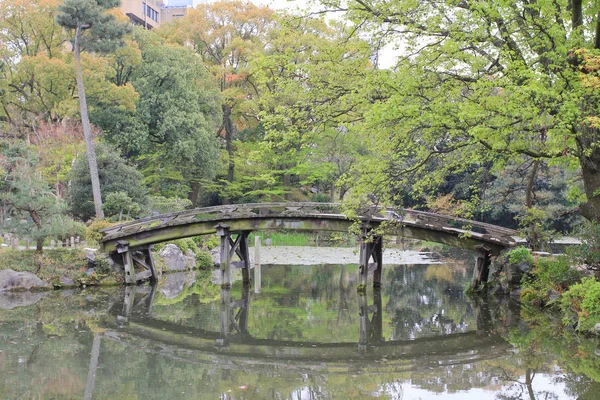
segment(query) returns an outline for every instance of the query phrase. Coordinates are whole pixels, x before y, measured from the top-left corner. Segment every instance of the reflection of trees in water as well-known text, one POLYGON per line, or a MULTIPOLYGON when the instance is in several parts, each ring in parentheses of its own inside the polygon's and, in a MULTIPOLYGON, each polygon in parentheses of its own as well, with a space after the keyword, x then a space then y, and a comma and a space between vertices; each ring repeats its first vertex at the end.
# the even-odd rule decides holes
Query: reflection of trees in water
POLYGON ((385 306, 385 310, 391 317, 394 340, 420 337, 425 335, 448 334, 463 332, 475 329, 473 312, 464 294, 467 267, 458 263, 426 266, 420 265, 410 265, 384 269, 384 281, 389 283, 384 288, 384 292, 389 298, 389 302, 385 306))
POLYGON ((575 374, 570 372, 565 374, 562 380, 567 386, 566 393, 571 396, 575 397, 579 400, 597 400, 600 395, 600 383, 587 376, 575 374))
MULTIPOLYGON (((515 347, 500 357, 453 365, 440 365, 436 359, 425 356, 413 360, 413 365, 395 371, 388 361, 360 364, 360 368, 350 371, 347 365, 321 365, 299 370, 294 363, 265 366, 259 359, 244 363, 215 354, 196 360, 185 360, 186 350, 174 351, 171 358, 157 352, 161 345, 154 340, 140 338, 133 340, 139 347, 129 347, 124 343, 102 339, 96 382, 92 398, 170 398, 193 399, 201 398, 256 399, 297 399, 301 393, 316 399, 341 398, 357 399, 380 398, 400 398, 402 384, 416 386, 434 393, 450 393, 477 388, 496 393, 497 399, 550 399, 563 398, 563 383, 566 395, 585 400, 596 400, 600 391, 600 358, 594 354, 599 341, 576 336, 566 328, 554 325, 536 310, 535 319, 517 324, 505 336, 515 347), (555 371, 555 365, 574 371, 558 375, 555 371)), ((32 307, 17 308, 1 314, 3 346, 0 361, 0 398, 83 398, 94 334, 105 330, 91 329, 121 296, 116 293, 88 292, 70 297, 51 294, 32 307)), ((334 297, 336 313, 344 301, 354 308, 352 312, 357 317, 355 285, 347 282, 342 293, 338 291, 334 297)), ((491 305, 490 310, 496 321, 510 321, 514 312, 491 305)), ((335 279, 347 279, 354 273, 347 269, 345 278, 334 274, 335 279)), ((238 299, 241 293, 232 289, 232 299, 238 299)), ((311 273, 304 284, 312 282, 311 273)))

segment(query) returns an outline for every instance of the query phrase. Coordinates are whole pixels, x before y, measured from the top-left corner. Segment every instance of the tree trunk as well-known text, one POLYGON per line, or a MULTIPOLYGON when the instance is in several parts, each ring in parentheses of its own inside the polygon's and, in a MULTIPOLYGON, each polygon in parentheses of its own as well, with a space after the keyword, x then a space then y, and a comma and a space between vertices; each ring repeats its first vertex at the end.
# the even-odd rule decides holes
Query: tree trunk
POLYGON ((525 382, 530 400, 536 400, 535 398, 535 394, 533 389, 532 382, 535 372, 530 369, 526 370, 525 382))
POLYGON ((78 92, 80 108, 81 119, 86 146, 86 151, 91 179, 92 191, 96 217, 103 219, 104 215, 102 207, 102 202, 100 184, 96 156, 92 136, 88 113, 87 101, 85 92, 81 62, 80 42, 81 36, 81 26, 77 25, 74 48, 74 58, 76 70, 76 80, 78 92))
MULTIPOLYGON (((42 224, 41 219, 37 211, 33 210, 30 210, 29 213, 31 218, 39 232, 41 232, 43 228, 42 224)), ((37 239, 36 240, 36 252, 41 253, 43 252, 43 244, 44 238, 39 238, 37 239)), ((29 246, 29 244, 28 243, 27 246, 27 250, 29 246)), ((40 268, 38 265, 38 272, 40 268)))
POLYGON ((192 203, 193 206, 196 207, 198 206, 198 202, 200 190, 200 184, 197 182, 191 182, 190 184, 191 188, 191 191, 189 195, 189 199, 192 203))
POLYGON ((600 222, 600 149, 596 144, 600 137, 600 130, 588 127, 581 127, 579 132, 577 132, 576 141, 578 149, 584 188, 586 196, 586 203, 580 207, 580 214, 590 221, 600 222))
POLYGON ((229 160, 227 178, 228 182, 233 182, 234 176, 235 165, 234 156, 233 141, 234 129, 233 121, 231 119, 231 108, 226 105, 222 105, 223 115, 223 124, 225 131, 226 150, 227 150, 229 160))
POLYGON ((533 208, 533 194, 534 194, 533 190, 538 169, 539 169, 539 160, 534 160, 531 172, 529 178, 526 193, 526 198, 525 203, 527 209, 533 208))
MULTIPOLYGON (((291 175, 287 173, 286 172, 283 176, 283 184, 285 188, 291 188, 291 175)), ((284 193, 284 199, 287 201, 291 200, 291 195, 293 194, 289 191, 286 191, 285 195, 284 193)))

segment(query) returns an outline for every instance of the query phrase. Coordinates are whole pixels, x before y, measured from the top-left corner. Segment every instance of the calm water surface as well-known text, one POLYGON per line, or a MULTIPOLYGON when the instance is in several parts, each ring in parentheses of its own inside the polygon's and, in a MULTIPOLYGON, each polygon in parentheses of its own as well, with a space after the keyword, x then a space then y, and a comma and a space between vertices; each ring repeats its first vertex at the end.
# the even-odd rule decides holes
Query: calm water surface
POLYGON ((236 281, 230 290, 221 290, 210 272, 169 274, 155 287, 148 286, 0 296, 0 399, 441 399, 600 399, 600 360, 597 340, 584 339, 559 328, 550 315, 523 310, 506 299, 471 300, 462 293, 475 261, 470 253, 444 254, 440 264, 385 266, 383 287, 379 290, 369 288, 365 296, 357 294, 357 265, 263 265, 260 294, 236 281))

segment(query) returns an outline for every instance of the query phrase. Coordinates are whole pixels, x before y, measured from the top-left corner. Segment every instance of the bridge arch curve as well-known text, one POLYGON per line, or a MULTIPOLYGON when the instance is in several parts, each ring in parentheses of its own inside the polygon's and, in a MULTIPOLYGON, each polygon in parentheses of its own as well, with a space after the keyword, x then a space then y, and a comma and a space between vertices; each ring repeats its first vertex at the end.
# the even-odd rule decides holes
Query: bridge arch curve
MULTIPOLYGON (((385 226, 385 234, 430 241, 478 251, 482 266, 479 281, 473 282, 476 286, 486 279, 490 256, 516 244, 514 230, 479 222, 420 211, 371 206, 359 210, 355 218, 345 214, 341 205, 334 203, 257 203, 201 208, 140 219, 135 221, 117 225, 101 230, 104 236, 101 241, 103 250, 110 253, 122 253, 127 284, 156 276, 149 246, 159 243, 189 237, 216 233, 221 236, 221 266, 224 273, 224 283, 229 277, 228 271, 231 258, 237 254, 244 263, 245 275, 249 284, 249 262, 247 236, 249 232, 257 230, 333 231, 346 233, 355 223, 360 225, 364 236, 368 230, 385 226), (135 274, 135 262, 147 269, 141 274, 135 274), (235 242, 230 235, 238 233, 238 237, 235 242)), ((361 243, 360 266, 363 275, 361 281, 365 284, 369 267, 376 270, 376 276, 380 275, 382 264, 382 254, 381 236, 377 236, 373 244, 361 243)))

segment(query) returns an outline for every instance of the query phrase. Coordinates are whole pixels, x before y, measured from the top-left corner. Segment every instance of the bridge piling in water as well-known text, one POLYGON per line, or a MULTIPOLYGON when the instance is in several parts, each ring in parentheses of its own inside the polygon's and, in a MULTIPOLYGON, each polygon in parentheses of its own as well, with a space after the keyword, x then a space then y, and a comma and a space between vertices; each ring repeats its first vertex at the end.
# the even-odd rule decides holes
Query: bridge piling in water
POLYGON ((248 242, 248 238, 250 231, 243 231, 237 232, 237 237, 234 242, 232 234, 228 225, 220 224, 216 226, 217 233, 220 237, 221 242, 220 249, 220 256, 221 282, 223 288, 227 288, 231 286, 231 271, 232 267, 237 267, 242 268, 243 281, 244 285, 250 285, 251 281, 250 274, 251 265, 250 260, 248 242), (232 262, 234 254, 240 258, 240 262, 232 262))
POLYGON ((382 257, 383 253, 382 240, 382 236, 369 237, 369 228, 362 228, 359 258, 359 287, 361 290, 366 288, 369 271, 373 270, 373 285, 376 289, 381 286, 382 270, 382 257), (370 263, 371 259, 373 259, 374 263, 370 263))
POLYGON ((471 290, 477 291, 481 289, 487 282, 489 274, 489 269, 491 262, 491 249, 484 245, 480 245, 477 250, 477 259, 471 283, 471 290))
POLYGON ((125 275, 125 284, 132 284, 149 279, 156 281, 157 279, 157 272, 152 255, 151 246, 142 246, 134 249, 130 248, 128 242, 122 241, 117 246, 117 253, 121 254, 122 258, 122 264, 125 275), (136 264, 144 270, 136 274, 135 268, 136 264))

